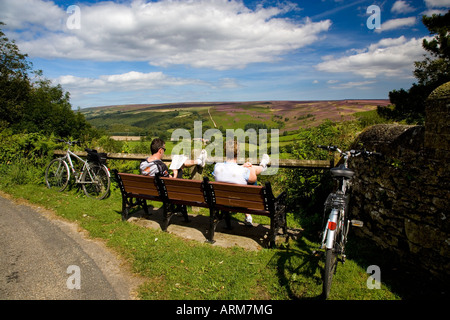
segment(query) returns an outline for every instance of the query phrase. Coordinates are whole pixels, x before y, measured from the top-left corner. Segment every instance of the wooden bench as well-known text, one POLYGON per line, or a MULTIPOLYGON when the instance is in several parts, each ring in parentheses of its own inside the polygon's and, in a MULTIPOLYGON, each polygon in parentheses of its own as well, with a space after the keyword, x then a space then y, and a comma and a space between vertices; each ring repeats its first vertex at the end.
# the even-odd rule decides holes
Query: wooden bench
POLYGON ((148 215, 146 200, 159 201, 163 203, 163 210, 164 220, 162 228, 166 232, 172 216, 177 212, 175 205, 183 206, 182 214, 188 222, 186 206, 209 208, 210 214, 210 220, 208 238, 208 242, 214 243, 215 230, 219 222, 224 219, 228 228, 231 228, 230 212, 237 212, 269 216, 270 220, 269 242, 272 246, 281 227, 285 235, 287 231, 286 220, 286 208, 284 202, 286 196, 284 192, 275 199, 269 182, 262 186, 240 185, 216 182, 211 182, 205 177, 203 181, 160 177, 151 177, 122 173, 113 170, 119 185, 122 195, 122 219, 127 220, 129 209, 140 204, 148 215))
POLYGON ((264 186, 248 185, 241 185, 217 182, 209 182, 204 185, 208 187, 208 199, 210 210, 210 226, 209 241, 213 242, 215 229, 220 220, 225 219, 227 227, 231 228, 229 212, 235 212, 246 213, 254 215, 262 215, 270 217, 269 245, 273 245, 280 228, 282 229, 283 234, 287 234, 286 213, 286 207, 285 203, 286 193, 284 192, 275 198, 272 191, 271 185, 268 181, 264 186))
POLYGON ((170 222, 170 218, 177 212, 181 211, 186 221, 188 221, 187 211, 185 206, 177 207, 168 201, 167 196, 161 190, 159 179, 154 177, 132 174, 120 173, 114 168, 113 172, 120 189, 122 197, 122 220, 127 221, 130 209, 136 206, 141 206, 146 214, 149 215, 147 200, 154 201, 158 201, 163 203, 163 223, 162 228, 165 232, 170 222))

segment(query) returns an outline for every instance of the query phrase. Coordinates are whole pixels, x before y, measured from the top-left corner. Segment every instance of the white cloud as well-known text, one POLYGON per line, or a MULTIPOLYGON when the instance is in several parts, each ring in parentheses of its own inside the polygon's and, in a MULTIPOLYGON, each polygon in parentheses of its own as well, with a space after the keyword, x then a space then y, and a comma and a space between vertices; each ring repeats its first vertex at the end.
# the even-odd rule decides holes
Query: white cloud
POLYGON ((330 86, 330 88, 337 89, 349 89, 353 88, 362 89, 370 89, 370 85, 375 83, 375 81, 362 81, 358 82, 351 82, 341 83, 336 85, 330 86))
POLYGON ((416 17, 410 17, 406 18, 392 19, 387 21, 382 24, 380 29, 375 29, 375 32, 379 33, 385 31, 396 29, 403 27, 408 27, 412 26, 416 24, 416 17))
POLYGON ((450 1, 448 0, 425 0, 426 6, 429 8, 435 8, 450 7, 450 1))
POLYGON ((416 9, 412 7, 405 1, 400 0, 395 2, 391 9, 391 12, 401 14, 410 13, 416 10, 416 9))
POLYGON ((106 92, 152 90, 164 87, 194 85, 205 85, 207 84, 199 80, 178 78, 170 77, 161 72, 140 73, 142 72, 131 71, 123 74, 101 75, 97 78, 78 77, 71 75, 63 75, 52 81, 60 85, 76 96, 79 95, 83 95, 96 94, 106 92))
POLYGON ((450 8, 450 0, 425 0, 426 6, 428 9, 425 11, 421 13, 424 15, 431 16, 434 14, 441 15, 445 15, 448 11, 448 9, 443 9, 446 8, 450 8))
POLYGON ((326 32, 332 24, 330 20, 315 22, 307 20, 301 25, 278 16, 293 8, 289 4, 266 8, 259 6, 254 10, 250 10, 239 0, 226 1, 222 0, 185 1, 164 0, 155 2, 134 1, 130 3, 101 2, 88 5, 80 5, 80 29, 70 30, 66 28, 66 21, 71 15, 51 2, 40 0, 2 0, 0 6, 0 18, 7 24, 7 28, 27 30, 27 37, 18 31, 15 36, 20 49, 32 56, 52 58, 85 59, 99 61, 148 61, 151 65, 162 66, 178 64, 219 69, 242 68, 250 63, 261 62, 271 62, 279 60, 281 55, 311 44, 320 39, 321 33, 326 32), (39 32, 29 33, 38 28, 39 32))
MULTIPOLYGON (((403 36, 396 38, 389 38, 383 39, 378 42, 367 47, 364 52, 358 51, 359 53, 339 58, 332 58, 328 57, 325 61, 316 65, 317 70, 334 73, 341 73, 346 72, 356 74, 368 78, 374 78, 381 75, 388 76, 398 76, 411 77, 414 66, 414 61, 423 60, 423 56, 426 52, 422 47, 422 38, 417 39, 415 38, 408 40, 403 36)), ((425 38, 430 39, 430 37, 425 38)))
POLYGON ((52 2, 50 2, 39 0, 2 0, 0 3, 0 21, 6 23, 8 28, 14 29, 19 28, 23 30, 31 28, 35 32, 43 29, 46 30, 55 31, 60 29, 66 17, 65 12, 52 2))

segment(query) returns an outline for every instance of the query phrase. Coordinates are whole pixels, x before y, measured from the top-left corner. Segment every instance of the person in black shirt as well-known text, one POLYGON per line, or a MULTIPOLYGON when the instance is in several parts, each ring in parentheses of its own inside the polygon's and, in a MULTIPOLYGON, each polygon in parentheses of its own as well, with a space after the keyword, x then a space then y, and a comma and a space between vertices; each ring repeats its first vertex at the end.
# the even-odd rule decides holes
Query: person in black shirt
MULTIPOLYGON (((140 164, 140 168, 141 174, 151 176, 155 176, 155 174, 159 172, 165 177, 178 177, 182 176, 182 170, 173 169, 174 174, 172 175, 169 174, 169 170, 166 164, 161 160, 166 150, 164 140, 159 138, 155 138, 152 142, 150 147, 152 155, 146 159, 140 164)), ((206 160, 207 155, 205 150, 202 151, 198 159, 194 160, 185 160, 182 167, 189 167, 197 165, 204 167, 206 160)))

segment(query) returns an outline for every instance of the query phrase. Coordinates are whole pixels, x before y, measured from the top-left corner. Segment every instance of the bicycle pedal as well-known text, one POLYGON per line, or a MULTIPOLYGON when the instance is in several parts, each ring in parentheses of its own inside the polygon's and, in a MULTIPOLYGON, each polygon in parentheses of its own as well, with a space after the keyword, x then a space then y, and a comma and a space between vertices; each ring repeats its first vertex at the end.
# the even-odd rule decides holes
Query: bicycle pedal
POLYGON ((315 257, 321 257, 323 255, 323 251, 317 250, 313 250, 312 253, 315 257))
POLYGON ((351 220, 351 222, 352 226, 357 227, 363 227, 363 222, 359 220, 351 220))

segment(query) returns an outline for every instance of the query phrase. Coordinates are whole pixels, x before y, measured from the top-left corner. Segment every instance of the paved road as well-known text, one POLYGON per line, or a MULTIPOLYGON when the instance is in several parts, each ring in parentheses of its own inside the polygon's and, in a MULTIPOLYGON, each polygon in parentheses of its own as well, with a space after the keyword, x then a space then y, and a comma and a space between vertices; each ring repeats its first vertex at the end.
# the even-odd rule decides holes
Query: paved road
POLYGON ((81 300, 131 299, 131 290, 139 283, 138 279, 132 277, 121 269, 120 262, 115 255, 108 251, 103 244, 85 238, 77 229, 75 225, 56 219, 48 218, 52 215, 44 210, 17 203, 5 198, 0 195, 0 300, 70 299, 81 300))

